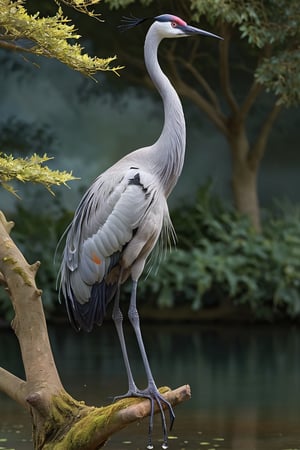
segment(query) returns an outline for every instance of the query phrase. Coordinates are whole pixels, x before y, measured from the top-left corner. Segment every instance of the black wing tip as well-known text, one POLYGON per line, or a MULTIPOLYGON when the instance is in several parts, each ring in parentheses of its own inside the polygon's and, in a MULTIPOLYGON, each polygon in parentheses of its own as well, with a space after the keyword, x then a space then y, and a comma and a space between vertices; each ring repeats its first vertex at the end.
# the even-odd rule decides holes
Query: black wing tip
POLYGON ((68 316, 73 329, 78 332, 80 331, 91 332, 95 324, 96 325, 101 326, 106 314, 106 308, 108 304, 112 299, 115 294, 117 289, 117 285, 107 285, 104 279, 101 283, 96 283, 92 286, 90 298, 88 302, 81 304, 83 303, 78 302, 71 288, 69 293, 65 296, 65 303, 68 316))
POLYGON ((118 28, 120 32, 124 32, 130 30, 130 29, 135 27, 148 20, 152 18, 148 17, 144 18, 138 18, 132 15, 130 17, 126 16, 124 16, 121 18, 121 22, 122 22, 118 27, 118 28))

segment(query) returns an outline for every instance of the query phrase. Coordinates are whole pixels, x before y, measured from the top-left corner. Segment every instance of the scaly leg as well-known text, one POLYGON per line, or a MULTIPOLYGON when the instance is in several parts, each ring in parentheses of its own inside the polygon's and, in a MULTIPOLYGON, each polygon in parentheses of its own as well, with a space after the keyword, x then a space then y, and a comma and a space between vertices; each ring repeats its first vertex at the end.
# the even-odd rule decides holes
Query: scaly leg
POLYGON ((151 410, 149 426, 149 444, 147 448, 153 448, 152 443, 153 418, 154 414, 154 401, 156 401, 159 407, 161 415, 163 432, 163 441, 162 448, 164 449, 168 448, 168 442, 166 422, 163 407, 163 405, 166 405, 169 411, 170 417, 170 429, 172 429, 175 417, 173 409, 170 403, 161 395, 156 386, 150 367, 146 353, 141 333, 139 316, 136 305, 137 281, 133 280, 128 316, 135 332, 147 377, 148 385, 145 390, 139 390, 136 395, 139 396, 149 398, 151 403, 151 410))
POLYGON ((136 301, 137 281, 133 281, 128 316, 131 323, 134 329, 141 354, 145 369, 148 382, 148 387, 144 390, 138 389, 134 381, 130 365, 124 337, 123 326, 123 316, 119 306, 120 285, 118 288, 115 298, 112 318, 115 324, 120 343, 128 379, 129 388, 126 394, 115 397, 115 400, 128 397, 140 397, 149 399, 151 404, 151 409, 150 413, 148 441, 147 449, 153 449, 152 438, 154 414, 154 402, 156 401, 159 407, 162 421, 163 435, 163 440, 162 449, 168 449, 168 442, 167 429, 163 405, 164 403, 167 407, 170 415, 170 430, 172 428, 175 417, 173 409, 169 402, 161 395, 157 388, 153 377, 145 350, 140 329, 140 324, 138 312, 136 306, 136 301))
POLYGON ((138 390, 135 384, 132 373, 130 365, 124 336, 123 327, 123 315, 121 311, 119 305, 120 289, 120 285, 119 283, 115 297, 113 310, 112 317, 116 328, 120 343, 124 362, 127 374, 128 379, 128 383, 129 387, 126 395, 114 398, 116 399, 124 397, 135 396, 138 390))

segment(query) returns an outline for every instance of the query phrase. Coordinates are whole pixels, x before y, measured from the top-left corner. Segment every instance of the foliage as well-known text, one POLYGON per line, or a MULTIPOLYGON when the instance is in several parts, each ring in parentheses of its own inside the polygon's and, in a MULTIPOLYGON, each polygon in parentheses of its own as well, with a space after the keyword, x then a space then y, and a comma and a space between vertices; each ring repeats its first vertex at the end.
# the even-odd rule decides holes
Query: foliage
POLYGON ((11 181, 32 182, 41 184, 51 192, 51 186, 56 185, 66 184, 67 182, 75 179, 72 174, 65 171, 52 170, 42 164, 52 159, 45 154, 43 156, 39 156, 36 154, 26 158, 15 158, 11 155, 0 153, 0 178, 2 187, 3 187, 11 192, 16 193, 13 187, 8 183, 11 181))
POLYGON ((267 49, 265 56, 258 63, 255 73, 256 80, 265 87, 267 91, 276 94, 278 104, 282 104, 286 106, 298 105, 300 101, 300 78, 299 71, 300 47, 300 16, 298 0, 279 1, 275 0, 253 0, 249 2, 241 2, 237 0, 230 0, 225 2, 221 0, 191 0, 191 6, 193 13, 193 18, 198 21, 203 15, 213 24, 218 23, 220 20, 238 29, 242 39, 247 39, 250 46, 259 49, 267 49))
MULTIPOLYGON (((110 68, 110 64, 115 58, 102 59, 97 57, 91 57, 84 53, 82 47, 74 42, 81 37, 76 32, 74 25, 69 23, 69 19, 64 16, 60 6, 55 16, 41 17, 40 13, 29 14, 25 6, 25 0, 0 0, 0 47, 13 51, 27 52, 57 59, 73 69, 90 76, 100 70, 111 70, 117 73, 119 67, 110 68)), ((51 186, 63 184, 75 178, 71 174, 64 171, 51 170, 42 164, 52 159, 45 154, 41 156, 34 154, 30 157, 23 159, 2 153, 6 146, 5 133, 1 136, 0 169, 0 184, 9 191, 16 193, 10 182, 14 180, 39 183, 44 186, 51 192, 51 186)), ((88 15, 97 18, 99 16, 88 8, 100 0, 64 0, 63 2, 88 15)), ((14 154, 17 148, 13 148, 14 154)))
POLYGON ((299 48, 291 49, 280 54, 269 58, 265 58, 257 69, 255 76, 257 81, 258 82, 266 86, 266 91, 274 93, 278 99, 276 103, 288 106, 295 106, 300 104, 300 75, 299 71, 300 61, 300 42, 299 44, 299 48))
MULTIPOLYGON (((91 76, 99 71, 105 71, 109 70, 118 73, 119 67, 111 67, 110 64, 116 57, 105 58, 91 57, 87 54, 83 52, 83 47, 75 42, 81 37, 76 31, 75 27, 63 13, 61 6, 53 17, 40 17, 40 13, 30 14, 27 12, 24 0, 0 0, 0 27, 4 30, 0 35, 0 47, 10 50, 32 53, 38 55, 57 59, 71 68, 80 72, 85 75, 91 76)), ((78 9, 84 10, 82 1, 74 0, 67 3, 78 9)), ((94 15, 87 8, 86 11, 89 15, 94 15)), ((96 3, 96 1, 89 1, 87 5, 96 3)))
POLYGON ((80 12, 96 19, 99 20, 100 14, 96 13, 95 12, 95 11, 90 9, 90 7, 99 4, 99 0, 60 0, 62 1, 56 0, 57 3, 63 3, 66 5, 71 7, 80 12))
MULTIPOLYGON (((266 214, 263 234, 256 233, 247 219, 226 206, 210 192, 210 186, 200 189, 195 206, 185 206, 173 212, 173 222, 178 235, 178 247, 166 253, 162 261, 158 264, 151 260, 152 269, 139 285, 139 298, 147 299, 154 307, 173 307, 185 305, 195 310, 216 307, 228 299, 234 303, 249 305, 257 317, 267 319, 288 317, 295 318, 300 316, 300 207, 278 204, 274 211, 266 214)), ((37 215, 36 211, 28 211, 20 206, 13 218, 17 224, 13 232, 13 237, 30 263, 40 259, 42 264, 38 272, 37 284, 44 290, 43 296, 47 317, 52 317, 58 314, 58 294, 56 290, 56 282, 58 267, 54 260, 57 243, 72 217, 72 213, 67 211, 57 199, 56 210, 37 215)), ((2 295, 0 300, 1 310, 0 315, 10 317, 8 303, 2 295)), ((123 291, 124 297, 129 295, 128 286, 123 291)), ((60 309, 59 314, 64 314, 64 310, 60 309)))
POLYGON ((258 317, 268 318, 289 316, 295 317, 300 315, 300 208, 287 211, 270 214, 265 221, 263 234, 255 233, 247 218, 238 215, 235 211, 225 208, 217 199, 210 195, 209 189, 205 188, 199 192, 196 208, 186 207, 174 213, 174 226, 178 233, 178 248, 169 253, 156 272, 151 272, 141 287, 147 295, 157 299, 159 306, 175 306, 179 303, 188 302, 194 309, 216 305, 228 298, 236 303, 249 305, 258 317))
MULTIPOLYGON (((256 51, 257 59, 257 65, 254 72, 256 81, 264 86, 266 90, 276 95, 278 104, 288 106, 300 104, 300 77, 299 73, 300 43, 300 16, 298 0, 253 0, 246 2, 235 0, 190 0, 186 2, 178 2, 177 6, 178 10, 183 9, 187 19, 199 22, 204 18, 216 28, 220 28, 220 33, 224 32, 224 25, 230 32, 225 39, 235 38, 237 43, 240 39, 247 40, 250 47, 256 51), (234 30, 238 31, 240 38, 236 40, 236 34, 234 30)), ((111 8, 127 7, 134 3, 139 3, 146 7, 152 4, 154 0, 105 0, 111 8)), ((244 67, 249 70, 250 52, 244 57, 249 58, 242 63, 239 58, 239 70, 244 67)))

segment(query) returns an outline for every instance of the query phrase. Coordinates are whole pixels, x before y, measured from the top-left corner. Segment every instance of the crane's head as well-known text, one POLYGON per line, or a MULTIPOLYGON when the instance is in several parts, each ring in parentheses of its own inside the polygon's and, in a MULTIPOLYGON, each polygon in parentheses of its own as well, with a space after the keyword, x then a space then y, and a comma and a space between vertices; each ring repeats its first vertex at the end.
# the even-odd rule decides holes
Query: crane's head
POLYGON ((144 18, 128 17, 124 17, 122 21, 123 22, 120 28, 123 31, 125 31, 140 24, 145 21, 150 19, 154 20, 155 27, 157 32, 161 38, 169 38, 186 37, 194 35, 202 35, 223 39, 219 36, 214 34, 198 28, 188 25, 185 21, 178 17, 174 15, 168 14, 164 14, 151 18, 150 17, 144 18))

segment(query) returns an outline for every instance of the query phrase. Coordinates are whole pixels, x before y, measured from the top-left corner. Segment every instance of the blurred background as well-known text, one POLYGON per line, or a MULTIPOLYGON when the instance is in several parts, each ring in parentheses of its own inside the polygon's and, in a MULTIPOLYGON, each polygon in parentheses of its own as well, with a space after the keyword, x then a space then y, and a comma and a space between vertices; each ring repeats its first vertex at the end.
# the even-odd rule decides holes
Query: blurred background
MULTIPOLYGON (((178 238, 176 247, 158 263, 158 258, 151 259, 139 286, 139 308, 150 354, 161 384, 168 384, 174 373, 174 386, 190 382, 195 393, 189 405, 182 405, 180 438, 174 436, 174 448, 207 448, 280 449, 300 446, 294 420, 297 414, 299 379, 300 250, 299 93, 296 81, 288 78, 290 64, 299 64, 299 55, 293 59, 292 53, 300 43, 286 7, 286 18, 273 2, 263 2, 268 14, 263 26, 253 27, 253 19, 238 22, 232 11, 214 11, 213 2, 191 1, 104 1, 96 8, 104 22, 99 22, 65 6, 65 11, 83 37, 81 42, 89 54, 101 57, 118 56, 116 64, 125 66, 118 74, 103 72, 95 75, 96 81, 72 70, 58 61, 0 49, 0 151, 25 158, 35 152, 55 157, 48 164, 50 168, 71 171, 78 179, 54 190, 55 196, 39 185, 14 184, 20 199, 2 189, 0 193, 1 210, 16 223, 12 236, 29 262, 42 261, 36 284, 43 290, 43 301, 57 363, 74 393, 94 401, 94 392, 99 389, 117 396, 123 389, 123 365, 118 351, 107 337, 114 333, 109 324, 87 336, 78 336, 60 326, 66 322, 65 307, 57 301, 56 279, 62 247, 57 245, 81 197, 94 178, 126 153, 154 142, 161 132, 163 121, 162 103, 147 77, 143 62, 143 43, 147 24, 122 34, 117 27, 123 14, 148 17, 171 12, 200 27, 225 37, 228 44, 227 54, 214 39, 164 41, 160 49, 161 64, 180 94, 185 112, 187 128, 186 158, 182 175, 169 200, 171 215, 178 238), (110 387, 100 380, 106 367, 116 376, 110 387), (152 340, 158 329, 162 333, 153 345, 152 340), (264 138, 265 145, 258 154, 256 149, 264 138), (247 143, 244 149, 236 145, 240 139, 247 143), (56 342, 66 342, 61 349, 56 342), (158 353, 150 351, 154 344, 158 353), (175 371, 174 352, 177 356, 175 371)), ((23 423, 11 401, 1 397, 3 448, 31 449, 29 423, 21 432, 19 425, 23 423)), ((6 291, 0 290, 1 358, 10 349, 3 366, 22 373, 14 337, 8 329, 13 313, 6 291)), ((130 431, 107 448, 144 447, 144 431, 134 440, 130 431)), ((29 12, 41 11, 42 15, 54 15, 57 7, 56 3, 31 1, 25 2, 29 12)), ((125 285, 122 295, 125 311, 127 307, 129 290, 125 285)), ((249 2, 254 11, 257 1, 249 2)))

